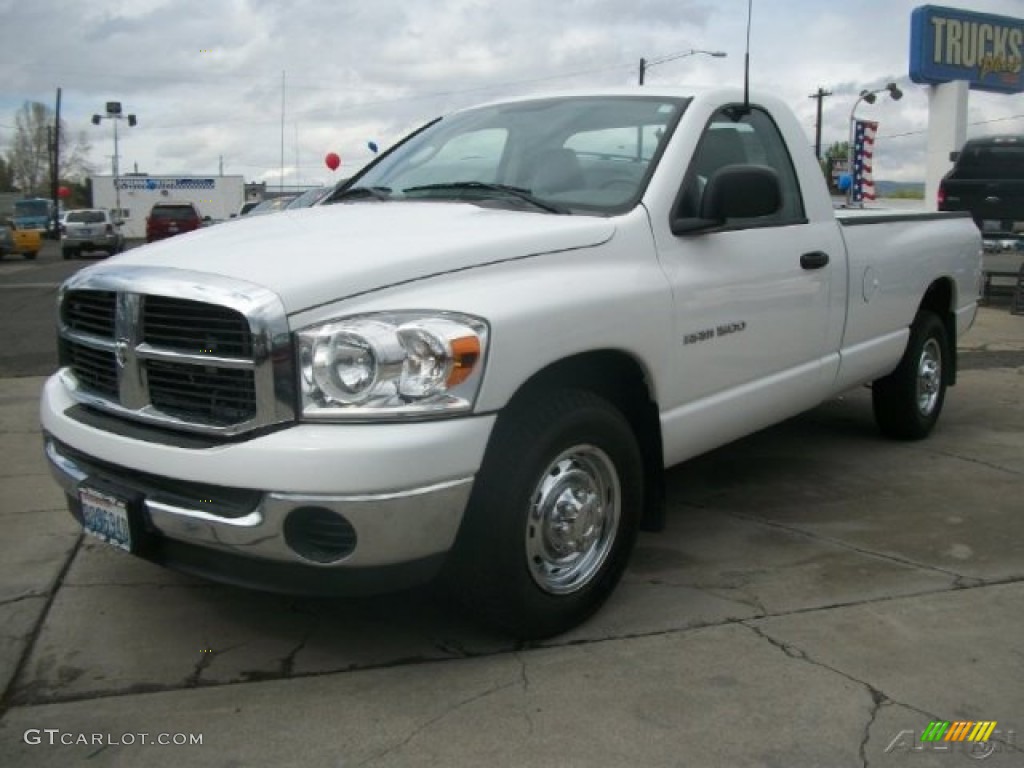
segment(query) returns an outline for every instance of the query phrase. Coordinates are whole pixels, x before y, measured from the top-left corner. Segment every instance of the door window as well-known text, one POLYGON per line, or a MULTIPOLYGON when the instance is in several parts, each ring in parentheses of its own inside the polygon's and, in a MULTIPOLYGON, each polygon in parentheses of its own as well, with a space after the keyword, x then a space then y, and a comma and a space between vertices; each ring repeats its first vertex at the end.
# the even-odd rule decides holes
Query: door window
POLYGON ((706 185, 711 176, 722 167, 735 164, 770 166, 777 173, 781 188, 782 205, 778 211, 768 216, 746 219, 730 219, 725 225, 731 229, 755 226, 776 226, 806 222, 797 176, 785 143, 774 122, 762 109, 754 108, 741 115, 736 108, 728 107, 715 113, 710 120, 698 145, 683 183, 676 215, 683 218, 695 218, 699 216, 701 200, 706 185))

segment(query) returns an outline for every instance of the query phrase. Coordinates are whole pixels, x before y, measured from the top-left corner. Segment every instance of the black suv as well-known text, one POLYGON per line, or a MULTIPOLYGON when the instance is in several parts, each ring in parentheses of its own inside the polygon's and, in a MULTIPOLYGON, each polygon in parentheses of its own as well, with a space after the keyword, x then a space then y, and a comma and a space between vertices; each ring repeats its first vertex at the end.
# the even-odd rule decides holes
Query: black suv
POLYGON ((985 238, 1024 237, 1024 135, 1006 135, 980 138, 967 141, 958 156, 953 169, 945 176, 940 184, 938 206, 942 211, 969 211, 985 238))

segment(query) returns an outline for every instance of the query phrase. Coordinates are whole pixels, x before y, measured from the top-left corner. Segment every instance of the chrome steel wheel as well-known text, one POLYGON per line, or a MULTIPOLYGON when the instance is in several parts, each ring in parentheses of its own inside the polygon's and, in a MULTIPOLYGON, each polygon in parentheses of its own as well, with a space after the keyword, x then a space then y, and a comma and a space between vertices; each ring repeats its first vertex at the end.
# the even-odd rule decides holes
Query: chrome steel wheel
POLYGON ((605 452, 592 445, 577 445, 562 452, 546 469, 532 494, 525 534, 528 569, 535 583, 547 593, 558 595, 570 594, 585 587, 601 569, 614 545, 621 513, 622 497, 619 477, 614 464, 605 452))
POLYGON ((934 411, 940 395, 942 378, 942 355, 941 348, 937 340, 933 338, 929 338, 922 348, 918 363, 917 378, 917 405, 921 416, 928 416, 934 411))

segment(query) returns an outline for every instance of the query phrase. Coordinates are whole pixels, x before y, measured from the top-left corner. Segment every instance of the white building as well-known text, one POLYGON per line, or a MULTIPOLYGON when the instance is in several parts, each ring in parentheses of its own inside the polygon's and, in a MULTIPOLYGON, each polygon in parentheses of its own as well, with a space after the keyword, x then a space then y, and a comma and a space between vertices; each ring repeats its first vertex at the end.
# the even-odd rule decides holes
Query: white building
POLYGON ((130 174, 117 177, 117 191, 112 176, 96 176, 92 178, 92 206, 99 208, 106 208, 117 213, 119 191, 121 216, 124 222, 122 232, 126 238, 145 238, 146 220, 154 203, 177 201, 194 203, 202 216, 215 220, 226 220, 238 211, 245 199, 245 187, 243 176, 157 176, 130 174))

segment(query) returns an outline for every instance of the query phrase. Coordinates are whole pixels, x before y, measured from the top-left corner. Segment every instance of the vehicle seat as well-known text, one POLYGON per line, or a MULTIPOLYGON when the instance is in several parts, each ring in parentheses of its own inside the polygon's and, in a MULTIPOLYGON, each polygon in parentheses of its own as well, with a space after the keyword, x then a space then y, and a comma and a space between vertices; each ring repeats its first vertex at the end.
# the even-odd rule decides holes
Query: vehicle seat
POLYGON ((692 164, 691 171, 688 175, 680 212, 682 216, 695 217, 699 215, 704 187, 709 179, 717 170, 728 165, 747 163, 746 152, 741 139, 736 131, 728 128, 710 130, 706 132, 697 150, 692 164))
POLYGON ((585 187, 585 178, 581 164, 575 152, 567 148, 543 150, 535 159, 530 188, 535 193, 557 193, 572 189, 579 189, 585 187))

